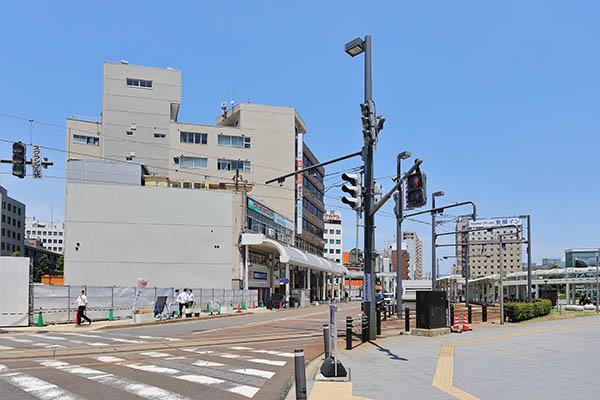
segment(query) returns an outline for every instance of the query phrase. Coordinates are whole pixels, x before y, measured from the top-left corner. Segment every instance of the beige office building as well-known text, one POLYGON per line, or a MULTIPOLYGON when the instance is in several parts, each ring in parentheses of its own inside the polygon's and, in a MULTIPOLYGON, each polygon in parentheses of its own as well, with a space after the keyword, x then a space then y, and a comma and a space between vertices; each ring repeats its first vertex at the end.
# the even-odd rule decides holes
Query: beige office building
POLYGON ((409 255, 409 263, 410 267, 409 272, 409 279, 418 280, 422 279, 423 269, 423 255, 422 242, 419 238, 416 232, 408 231, 402 231, 403 242, 407 243, 407 248, 409 255))
POLYGON ((315 254, 323 255, 324 171, 322 167, 313 174, 304 174, 300 181, 289 177, 283 184, 273 183, 266 186, 265 181, 297 169, 299 157, 304 166, 315 164, 318 160, 304 143, 303 137, 307 132, 307 126, 294 108, 241 103, 228 107, 224 106, 213 124, 201 124, 179 121, 179 111, 181 104, 181 72, 170 68, 155 68, 121 63, 104 63, 102 106, 101 120, 67 119, 67 159, 93 158, 143 164, 147 168, 146 185, 167 186, 189 189, 226 189, 243 188, 251 193, 252 198, 266 204, 281 215, 296 223, 295 245, 315 254))
POLYGON ((504 218, 477 219, 477 221, 461 220, 457 223, 456 231, 477 230, 456 235, 457 245, 456 251, 457 261, 457 274, 463 275, 465 256, 468 261, 470 277, 475 278, 499 273, 502 264, 502 270, 508 273, 520 271, 522 267, 522 255, 523 249, 521 243, 507 243, 503 245, 504 249, 500 252, 500 234, 503 241, 515 241, 523 238, 521 233, 517 236, 515 228, 506 225, 515 225, 522 227, 520 219, 512 217, 504 218), (466 241, 469 246, 462 246, 466 241))

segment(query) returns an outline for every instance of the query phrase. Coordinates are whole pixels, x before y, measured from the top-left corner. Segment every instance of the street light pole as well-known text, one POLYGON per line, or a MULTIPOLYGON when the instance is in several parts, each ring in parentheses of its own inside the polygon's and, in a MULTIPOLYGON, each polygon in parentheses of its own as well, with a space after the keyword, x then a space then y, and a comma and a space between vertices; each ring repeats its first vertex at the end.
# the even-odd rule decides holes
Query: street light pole
POLYGON ((600 292, 599 277, 599 256, 596 256, 596 313, 600 312, 599 311, 600 292))
POLYGON ((431 235, 432 246, 431 253, 432 265, 431 269, 432 273, 432 291, 436 290, 437 273, 436 258, 436 221, 435 202, 435 198, 444 195, 444 192, 439 191, 432 194, 432 213, 431 211, 432 218, 432 237, 431 235))
POLYGON ((499 289, 498 287, 500 306, 500 323, 504 325, 504 304, 503 281, 503 255, 502 248, 503 246, 502 235, 499 235, 499 241, 500 245, 499 252, 500 250, 499 259, 499 289))
POLYGON ((530 215, 527 215, 527 244, 528 242, 527 249, 528 264, 527 281, 527 288, 528 302, 532 303, 532 285, 531 262, 531 232, 530 219, 530 215))

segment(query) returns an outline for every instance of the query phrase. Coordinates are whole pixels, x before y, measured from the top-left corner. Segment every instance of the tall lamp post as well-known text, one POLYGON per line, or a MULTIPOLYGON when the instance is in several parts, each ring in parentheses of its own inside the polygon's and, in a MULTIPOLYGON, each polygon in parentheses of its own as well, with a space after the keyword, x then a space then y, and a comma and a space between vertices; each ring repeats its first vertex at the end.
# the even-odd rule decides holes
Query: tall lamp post
MULTIPOLYGON (((402 281, 402 216, 403 211, 402 187, 400 184, 398 191, 395 196, 396 203, 395 208, 395 212, 397 221, 396 244, 397 249, 396 260, 396 294, 397 318, 400 319, 402 315, 402 296, 403 292, 402 281)), ((411 153, 407 151, 397 154, 397 179, 402 179, 401 166, 401 161, 410 157, 411 153)))
POLYGON ((373 187, 373 169, 374 147, 378 128, 371 121, 376 118, 372 94, 371 42, 371 35, 366 35, 364 39, 360 38, 355 39, 345 45, 345 52, 354 57, 364 52, 364 104, 367 120, 363 119, 363 132, 364 144, 362 153, 364 164, 364 250, 365 254, 364 265, 364 285, 365 289, 364 300, 364 310, 367 316, 369 337, 370 341, 376 339, 375 296, 375 283, 373 267, 375 262, 375 255, 374 246, 375 240, 374 217, 371 213, 374 204, 373 187))
POLYGON ((436 258, 436 221, 435 223, 436 217, 436 212, 434 211, 436 207, 435 202, 436 197, 444 196, 445 193, 443 191, 439 191, 432 194, 432 210, 431 214, 432 218, 432 238, 431 236, 432 246, 431 255, 432 265, 431 269, 432 273, 432 291, 436 290, 437 273, 436 258))

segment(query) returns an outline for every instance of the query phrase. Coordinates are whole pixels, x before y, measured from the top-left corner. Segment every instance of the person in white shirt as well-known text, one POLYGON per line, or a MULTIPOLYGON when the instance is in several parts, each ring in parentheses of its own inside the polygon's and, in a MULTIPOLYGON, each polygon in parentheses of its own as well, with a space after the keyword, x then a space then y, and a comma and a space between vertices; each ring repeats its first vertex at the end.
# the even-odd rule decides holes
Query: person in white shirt
POLYGON ((85 315, 86 308, 88 311, 89 309, 88 300, 86 296, 85 297, 85 292, 82 288, 82 290, 80 290, 80 295, 77 299, 76 301, 72 302, 72 304, 77 304, 78 308, 77 315, 77 325, 81 325, 82 319, 82 318, 88 321, 88 325, 89 323, 91 326, 92 321, 90 318, 85 315))
POLYGON ((183 311, 185 306, 187 302, 187 288, 186 288, 178 295, 177 300, 177 301, 179 305, 179 317, 180 319, 183 315, 183 311))
POLYGON ((188 289, 188 292, 187 301, 190 308, 193 307, 195 299, 193 294, 192 289, 188 289))

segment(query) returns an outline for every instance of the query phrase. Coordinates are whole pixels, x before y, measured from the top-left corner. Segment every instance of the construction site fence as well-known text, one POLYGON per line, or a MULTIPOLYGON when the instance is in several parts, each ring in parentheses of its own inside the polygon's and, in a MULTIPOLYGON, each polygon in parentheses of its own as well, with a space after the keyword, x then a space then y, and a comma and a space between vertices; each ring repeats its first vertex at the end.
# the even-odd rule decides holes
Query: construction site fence
MULTIPOLYGON (((74 286, 59 286, 33 285, 33 292, 32 313, 35 318, 41 310, 43 315, 44 323, 74 322, 77 311, 77 304, 71 304, 77 300, 80 290, 84 288, 90 310, 85 313, 94 320, 108 319, 111 312, 114 319, 131 317, 136 293, 136 287, 74 286)), ((208 303, 216 302, 225 307, 237 308, 239 303, 250 307, 258 302, 258 290, 242 290, 195 288, 191 288, 194 295, 194 312, 205 311, 208 303)), ((137 306, 140 310, 153 311, 158 296, 167 296, 168 306, 173 300, 176 288, 147 287, 142 292, 137 301, 137 306)), ((171 311, 175 311, 176 305, 171 305, 171 311)))

